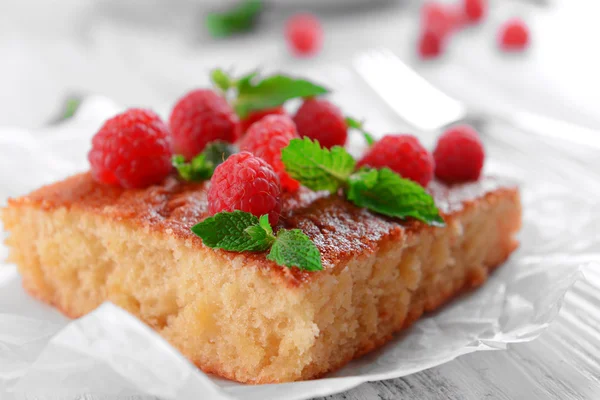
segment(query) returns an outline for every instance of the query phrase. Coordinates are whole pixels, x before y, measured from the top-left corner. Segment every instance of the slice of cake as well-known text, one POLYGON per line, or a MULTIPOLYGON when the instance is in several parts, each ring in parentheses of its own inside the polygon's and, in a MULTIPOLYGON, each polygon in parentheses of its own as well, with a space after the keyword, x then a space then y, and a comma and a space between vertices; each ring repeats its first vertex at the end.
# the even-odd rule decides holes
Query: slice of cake
POLYGON ((208 248, 189 228, 207 216, 206 183, 182 182, 171 175, 159 184, 140 189, 126 189, 97 183, 88 172, 39 189, 28 195, 10 200, 1 217, 9 234, 10 259, 18 265, 26 291, 45 302, 53 305, 72 318, 86 314, 105 301, 111 301, 142 319, 204 371, 241 382, 260 383, 281 382, 316 378, 389 341, 393 333, 410 325, 425 312, 433 310, 465 290, 483 284, 491 270, 500 265, 516 247, 515 235, 522 223, 518 189, 492 177, 450 187, 435 181, 428 186, 447 226, 433 227, 418 221, 388 218, 354 205, 337 194, 311 191, 303 187, 296 193, 282 195, 280 227, 301 229, 319 248, 324 269, 315 273, 284 267, 266 259, 265 253, 236 253, 208 248))

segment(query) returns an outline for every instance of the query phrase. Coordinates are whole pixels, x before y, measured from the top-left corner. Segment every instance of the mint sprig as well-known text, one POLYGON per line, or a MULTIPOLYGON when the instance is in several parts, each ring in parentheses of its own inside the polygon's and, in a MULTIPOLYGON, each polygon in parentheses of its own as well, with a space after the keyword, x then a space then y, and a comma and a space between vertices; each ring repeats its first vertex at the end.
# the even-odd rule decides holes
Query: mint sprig
POLYGON ((247 31, 254 27, 263 8, 262 0, 244 0, 229 9, 222 12, 216 12, 210 13, 206 16, 205 23, 207 29, 210 35, 214 37, 226 37, 236 33, 247 31))
POLYGON ((303 185, 313 190, 326 190, 330 192, 334 192, 344 185, 354 170, 356 165, 354 158, 343 148, 339 146, 333 146, 330 150, 321 147, 318 141, 314 141, 306 137, 302 139, 292 139, 287 147, 282 149, 282 160, 289 175, 295 179, 299 180, 303 185))
POLYGON ((364 129, 364 124, 362 121, 358 121, 358 120, 351 117, 346 117, 345 120, 346 124, 349 128, 354 129, 360 131, 363 135, 368 145, 368 146, 372 146, 375 142, 375 140, 371 134, 364 129))
POLYGON ((261 252, 271 249, 266 258, 280 265, 291 268, 296 267, 302 270, 311 271, 318 271, 323 269, 320 252, 308 236, 298 229, 287 230, 281 228, 275 236, 269 223, 267 214, 258 218, 252 214, 237 210, 232 212, 221 212, 207 218, 191 228, 192 232, 201 238, 206 246, 236 252, 261 252))
POLYGON ((286 230, 282 229, 278 233, 275 241, 272 246, 267 258, 268 259, 275 262, 280 265, 289 266, 295 266, 307 271, 318 271, 323 269, 319 250, 306 234, 299 229, 286 230))
POLYGON ((193 226, 191 229, 193 233, 202 238, 204 244, 208 247, 240 252, 247 251, 258 252, 267 250, 271 245, 274 240, 272 233, 268 234, 261 226, 257 217, 252 214, 237 210, 232 212, 222 212, 214 215, 193 226), (262 234, 255 230, 249 229, 255 226, 262 230, 262 234))
POLYGON ((287 147, 282 150, 282 160, 289 175, 308 188, 315 190, 326 190, 332 193, 336 193, 342 188, 347 199, 360 207, 364 207, 384 215, 401 218, 412 217, 429 224, 442 225, 444 222, 431 196, 426 192, 424 188, 410 180, 401 177, 389 169, 364 169, 354 172, 356 163, 350 154, 342 147, 335 146, 330 150, 321 147, 318 142, 307 138, 301 139, 292 139, 287 147))
POLYGON ((224 161, 237 150, 235 146, 229 143, 221 141, 213 141, 206 146, 203 152, 194 157, 191 161, 187 162, 183 155, 174 155, 172 159, 172 164, 177 170, 180 177, 187 181, 200 181, 207 180, 211 178, 215 168, 224 161))
POLYGON ((242 118, 246 118, 250 112, 280 106, 288 100, 295 98, 302 98, 318 96, 328 93, 328 89, 320 85, 310 81, 281 74, 277 74, 260 78, 257 72, 250 73, 240 78, 235 79, 221 69, 216 69, 211 72, 211 77, 214 84, 224 92, 232 91, 231 97, 231 101, 235 111, 242 118))
POLYGON ((411 217, 432 224, 443 225, 444 221, 439 214, 432 197, 426 193, 420 185, 410 180, 404 179, 388 168, 381 169, 363 169, 350 176, 346 193, 348 200, 359 206, 364 207, 387 216, 402 218, 411 217))

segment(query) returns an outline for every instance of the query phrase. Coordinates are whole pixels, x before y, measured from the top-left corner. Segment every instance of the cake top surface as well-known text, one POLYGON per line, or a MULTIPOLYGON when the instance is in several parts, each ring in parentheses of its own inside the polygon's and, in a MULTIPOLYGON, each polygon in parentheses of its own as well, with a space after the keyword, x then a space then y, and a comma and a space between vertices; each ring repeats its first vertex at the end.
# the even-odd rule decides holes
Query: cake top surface
MULTIPOLYGON (((41 188, 26 196, 9 200, 9 206, 32 205, 47 210, 64 208, 89 212, 117 221, 124 221, 176 236, 184 240, 191 240, 195 245, 202 246, 202 240, 191 232, 190 228, 208 216, 205 183, 182 182, 174 176, 169 176, 160 184, 141 189, 126 189, 97 183, 89 173, 83 173, 41 188)), ((314 192, 302 187, 295 194, 285 193, 282 199, 282 214, 277 228, 299 228, 311 238, 320 251, 325 269, 332 268, 340 262, 362 253, 373 251, 381 240, 391 240, 412 231, 422 229, 438 229, 412 219, 403 221, 385 217, 355 206, 337 195, 332 195, 326 192, 314 192)), ((445 219, 460 212, 486 195, 515 190, 515 185, 494 177, 485 177, 476 182, 450 186, 435 181, 430 184, 428 189, 445 219)), ((283 269, 286 274, 291 274, 298 279, 303 279, 312 273, 278 266, 267 260, 264 253, 245 253, 247 257, 260 261, 267 268, 283 269)))

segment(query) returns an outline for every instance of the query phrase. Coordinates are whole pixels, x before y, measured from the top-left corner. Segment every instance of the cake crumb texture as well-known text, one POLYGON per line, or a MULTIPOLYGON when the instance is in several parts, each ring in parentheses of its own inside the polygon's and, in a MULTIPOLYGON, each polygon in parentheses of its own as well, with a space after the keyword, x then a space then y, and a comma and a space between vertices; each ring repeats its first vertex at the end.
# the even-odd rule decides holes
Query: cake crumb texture
MULTIPOLYGON (((316 378, 339 368, 351 360, 385 343, 394 333, 412 324, 425 312, 434 310, 464 290, 481 285, 492 269, 504 262, 517 245, 514 237, 521 224, 521 209, 517 188, 496 187, 468 201, 461 199, 461 207, 441 206, 447 226, 440 229, 419 224, 409 229, 389 222, 389 233, 379 237, 367 248, 332 259, 325 271, 312 274, 309 279, 291 281, 289 270, 283 268, 278 274, 266 267, 264 257, 215 251, 199 245, 196 238, 173 234, 169 225, 159 229, 122 217, 109 219, 105 213, 64 203, 45 208, 42 201, 12 200, 1 213, 5 228, 9 233, 10 260, 18 266, 26 290, 39 299, 56 307, 70 317, 79 317, 93 310, 104 301, 109 300, 140 318, 204 371, 241 382, 254 383, 273 383, 316 378)), ((335 229, 328 233, 321 229, 321 235, 336 235, 335 229)), ((287 224, 293 223, 295 217, 289 214, 287 224)), ((385 219, 372 214, 371 219, 385 219)))

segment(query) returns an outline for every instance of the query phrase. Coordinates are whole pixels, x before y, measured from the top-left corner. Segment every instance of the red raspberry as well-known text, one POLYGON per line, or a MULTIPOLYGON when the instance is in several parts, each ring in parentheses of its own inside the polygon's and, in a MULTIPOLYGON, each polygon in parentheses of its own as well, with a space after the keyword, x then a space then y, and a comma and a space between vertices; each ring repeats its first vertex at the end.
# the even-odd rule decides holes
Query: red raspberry
POLYGON ((240 126, 241 126, 240 130, 242 133, 246 132, 251 125, 256 122, 260 120, 264 117, 268 115, 288 115, 282 105, 277 107, 261 110, 250 112, 248 116, 244 119, 240 121, 240 126))
POLYGON ((142 188, 162 181, 172 171, 171 160, 171 140, 168 128, 158 115, 149 110, 137 109, 130 109, 106 121, 92 139, 92 148, 88 154, 92 175, 99 182, 108 184, 119 185, 125 188, 142 188))
POLYGON ((439 56, 442 52, 444 43, 443 42, 443 37, 439 34, 434 31, 427 30, 422 32, 419 39, 418 50, 421 58, 426 59, 433 58, 439 56))
POLYGON ((404 178, 412 180, 425 188, 433 176, 434 164, 432 155, 423 147, 415 136, 404 134, 402 135, 387 135, 378 141, 370 148, 365 156, 359 161, 358 165, 379 168, 387 167, 397 173, 404 178))
POLYGON ((463 7, 465 17, 468 21, 473 23, 478 22, 482 20, 487 10, 487 0, 464 0, 463 7))
POLYGON ((452 31, 455 27, 455 23, 457 19, 455 15, 454 9, 444 5, 436 3, 425 3, 421 9, 421 24, 423 31, 432 31, 443 37, 452 31))
POLYGON ((443 181, 450 183, 468 181, 473 181, 479 178, 484 162, 484 149, 477 132, 469 126, 463 125, 450 128, 440 136, 433 154, 435 161, 435 173, 436 177, 443 181))
POLYGON ((232 108, 223 97, 211 90, 205 89, 198 89, 190 92, 178 101, 172 111, 170 118, 170 125, 172 133, 175 153, 184 155, 188 160, 200 153, 209 142, 219 140, 233 143, 239 135, 239 119, 232 108))
POLYGON ((498 38, 500 47, 504 50, 508 51, 515 50, 523 50, 527 45, 529 41, 529 33, 528 28, 522 20, 518 19, 512 19, 505 23, 500 29, 498 38))
POLYGON ((248 130, 240 145, 240 150, 250 152, 266 161, 274 170, 278 175, 283 189, 292 192, 298 189, 299 182, 291 178, 285 170, 285 166, 281 160, 281 150, 288 145, 291 139, 299 137, 296 130, 296 127, 290 117, 279 115, 268 115, 259 121, 253 124, 248 130))
POLYGON ((318 141, 323 147, 330 148, 336 145, 343 146, 347 139, 347 126, 344 116, 339 108, 325 99, 310 98, 305 100, 301 106, 297 111, 293 119, 295 123, 300 136, 305 136, 318 141))
POLYGON ((297 14, 288 19, 285 28, 285 34, 288 46, 293 53, 299 56, 308 56, 317 53, 321 48, 323 40, 323 31, 319 20, 313 14, 297 14))
POLYGON ((207 194, 209 213, 214 214, 219 212, 239 210, 251 213, 259 217, 265 214, 269 214, 269 221, 272 226, 276 226, 281 210, 281 190, 278 177, 270 165, 260 158, 255 156, 248 152, 241 152, 231 156, 216 168, 211 179, 211 185, 207 194))

